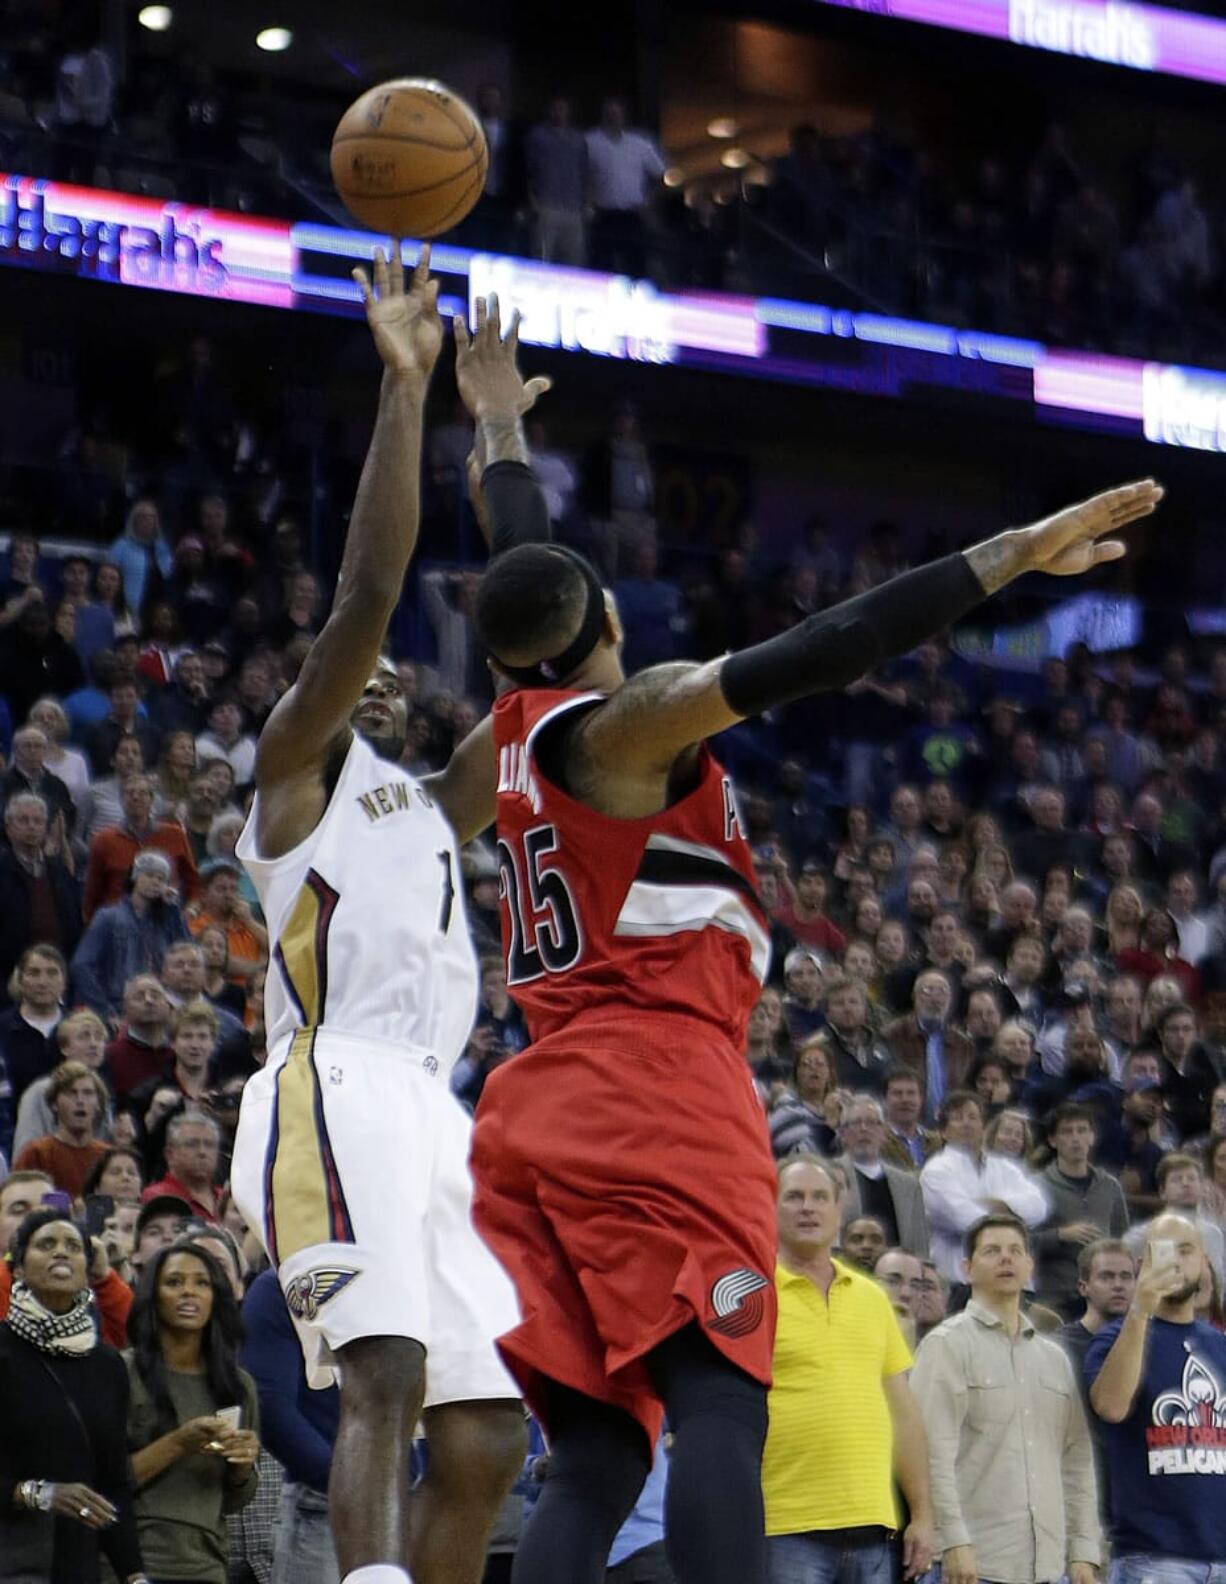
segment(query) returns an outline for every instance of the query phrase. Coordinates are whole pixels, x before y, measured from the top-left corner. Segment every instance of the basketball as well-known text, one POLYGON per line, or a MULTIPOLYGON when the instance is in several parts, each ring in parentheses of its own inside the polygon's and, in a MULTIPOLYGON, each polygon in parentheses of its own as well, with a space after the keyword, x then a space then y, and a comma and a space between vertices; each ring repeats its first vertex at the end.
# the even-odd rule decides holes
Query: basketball
POLYGON ((423 77, 389 81, 367 91, 351 105, 338 124, 331 146, 331 170, 336 189, 352 216, 364 226, 386 235, 419 238, 432 237, 459 223, 471 210, 482 193, 488 167, 488 148, 482 127, 472 108, 443 84, 423 77))

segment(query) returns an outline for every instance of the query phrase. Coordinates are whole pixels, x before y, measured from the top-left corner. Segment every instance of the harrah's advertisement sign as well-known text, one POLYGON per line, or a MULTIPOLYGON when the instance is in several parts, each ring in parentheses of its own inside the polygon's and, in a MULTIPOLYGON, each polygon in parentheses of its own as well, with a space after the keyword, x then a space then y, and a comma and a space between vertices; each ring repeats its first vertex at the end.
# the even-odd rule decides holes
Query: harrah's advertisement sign
MULTIPOLYGON (((434 263, 452 312, 472 311, 476 297, 497 290, 505 312, 522 311, 524 342, 576 353, 658 364, 672 363, 851 393, 938 401, 946 388, 962 403, 974 391, 1026 408, 1042 420, 1135 435, 1159 444, 1226 454, 1226 374, 1049 347, 1038 342, 783 299, 658 288, 648 281, 469 251, 443 243, 434 248, 434 263)), ((363 296, 348 272, 390 239, 333 225, 261 218, 0 173, 0 265, 229 302, 362 318, 363 296)), ((405 265, 417 263, 419 244, 404 243, 405 265)))
POLYGON ((0 262, 115 283, 270 306, 293 307, 292 273, 293 253, 289 223, 220 213, 190 205, 137 198, 30 178, 0 175, 0 262))
POLYGON ((1140 9, 1123 3, 1089 4, 1055 0, 1009 0, 1009 37, 1015 43, 1151 72, 1159 60, 1157 40, 1140 9))
POLYGON ((1226 83, 1226 21, 1189 12, 1120 0, 816 0, 822 3, 990 38, 1136 70, 1157 72, 1216 83, 1226 83))

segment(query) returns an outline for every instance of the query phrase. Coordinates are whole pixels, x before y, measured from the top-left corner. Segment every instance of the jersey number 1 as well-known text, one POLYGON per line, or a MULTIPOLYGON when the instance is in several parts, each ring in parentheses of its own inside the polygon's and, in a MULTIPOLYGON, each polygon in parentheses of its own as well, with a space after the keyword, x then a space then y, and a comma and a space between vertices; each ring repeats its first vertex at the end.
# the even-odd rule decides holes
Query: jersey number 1
POLYGON ((443 869, 442 894, 438 930, 445 935, 449 932, 455 896, 455 891, 452 870, 451 852, 442 849, 436 855, 443 869))
POLYGON ((561 870, 546 863, 558 850, 557 830, 550 824, 527 831, 523 837, 523 870, 514 847, 507 840, 499 840, 500 896, 506 903, 509 922, 507 984, 520 984, 550 973, 562 973, 575 965, 582 954, 582 937, 571 891, 561 870))

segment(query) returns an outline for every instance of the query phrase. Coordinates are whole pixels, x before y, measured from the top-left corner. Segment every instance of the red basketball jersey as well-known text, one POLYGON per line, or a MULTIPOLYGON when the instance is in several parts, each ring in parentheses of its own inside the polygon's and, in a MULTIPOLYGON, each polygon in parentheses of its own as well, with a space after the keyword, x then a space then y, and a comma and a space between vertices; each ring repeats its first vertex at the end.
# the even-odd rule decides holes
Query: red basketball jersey
POLYGON ((534 744, 542 727, 570 711, 590 709, 600 694, 526 689, 506 693, 494 706, 493 721, 498 760, 497 822, 503 943, 510 994, 524 1011, 534 1042, 586 1021, 676 1013, 709 1024, 740 1050, 749 1016, 769 967, 769 927, 754 886, 752 858, 739 821, 730 779, 705 747, 701 750, 698 785, 675 805, 649 817, 620 819, 591 810, 549 781, 535 760, 534 744))

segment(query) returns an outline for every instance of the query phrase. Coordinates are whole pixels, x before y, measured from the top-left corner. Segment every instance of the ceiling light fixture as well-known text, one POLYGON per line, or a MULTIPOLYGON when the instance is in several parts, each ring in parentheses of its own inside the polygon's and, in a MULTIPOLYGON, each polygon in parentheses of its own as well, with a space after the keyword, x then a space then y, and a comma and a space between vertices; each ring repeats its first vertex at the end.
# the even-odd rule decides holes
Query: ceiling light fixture
POLYGON ((744 149, 738 146, 734 146, 724 151, 720 158, 721 165, 731 170, 743 170, 752 163, 752 156, 744 149))
POLYGON ((738 127, 737 123, 732 117, 718 117, 708 122, 707 129, 708 135, 714 139, 725 140, 732 139, 737 135, 738 127))
POLYGON ((293 35, 290 29, 283 27, 268 27, 257 33, 255 42, 258 48, 266 52, 282 52, 288 49, 293 41, 293 35))
POLYGON ((673 188, 681 186, 685 178, 685 173, 680 167, 672 166, 666 169, 663 175, 663 182, 666 187, 673 188))
POLYGON ((169 5, 144 5, 138 13, 137 19, 140 25, 148 30, 156 32, 164 32, 170 28, 173 18, 173 11, 169 5))

